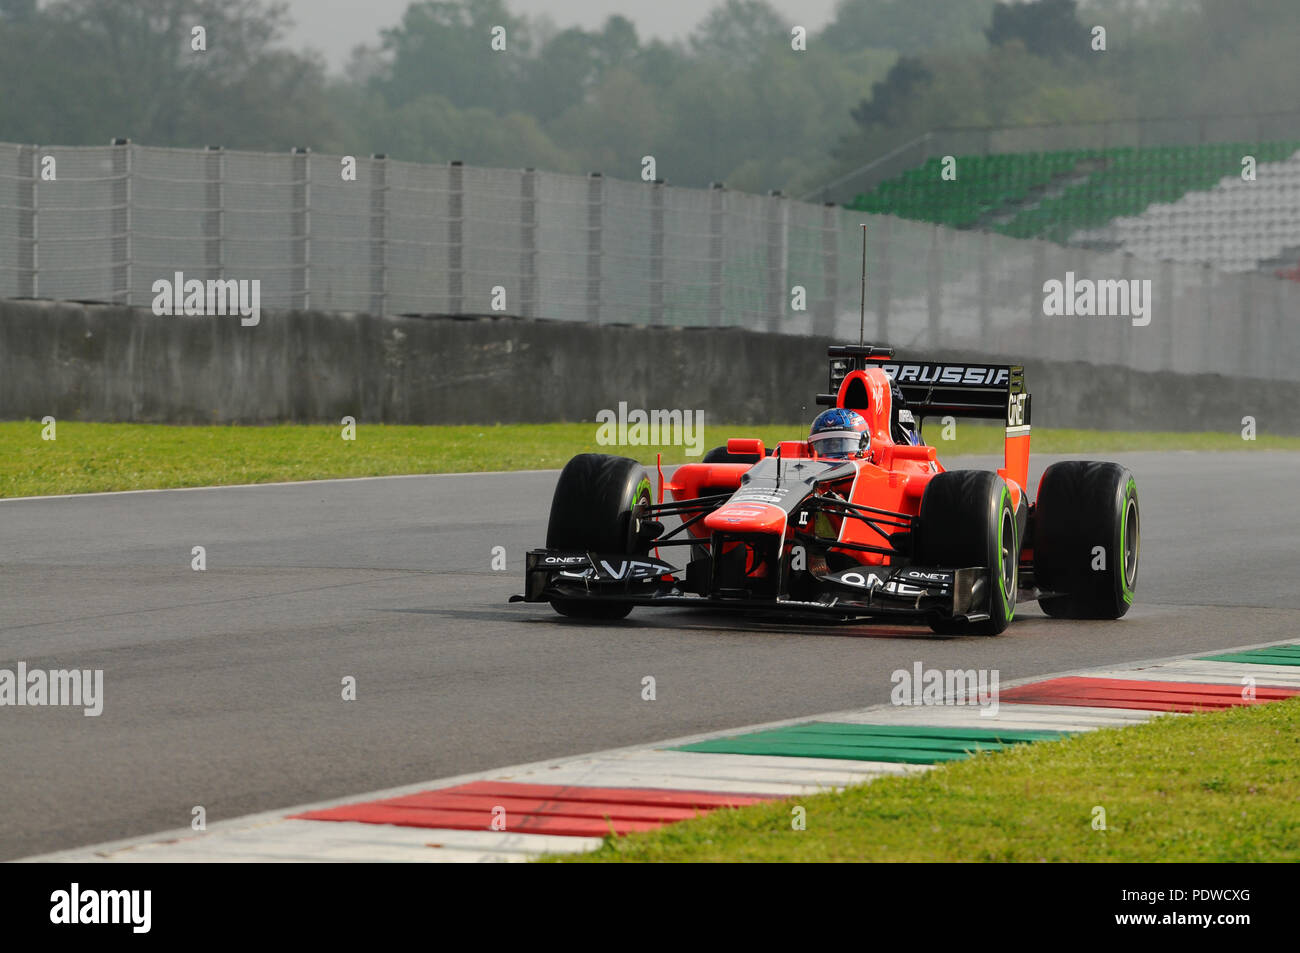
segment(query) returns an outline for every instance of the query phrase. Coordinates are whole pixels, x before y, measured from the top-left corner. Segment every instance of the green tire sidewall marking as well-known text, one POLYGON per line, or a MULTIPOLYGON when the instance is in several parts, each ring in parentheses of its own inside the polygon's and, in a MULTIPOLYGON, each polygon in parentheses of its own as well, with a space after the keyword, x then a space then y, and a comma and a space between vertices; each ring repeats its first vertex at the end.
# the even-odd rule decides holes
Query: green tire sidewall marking
MULTIPOLYGON (((1126 547, 1128 528, 1127 518, 1129 509, 1128 503, 1131 498, 1136 503, 1136 487, 1134 478, 1130 477, 1125 486, 1121 501, 1121 521, 1119 547, 1118 551, 1122 599, 1128 604, 1132 604, 1134 597, 1134 591, 1130 586, 1127 576, 1126 547)), ((1137 548, 1140 544, 1140 536, 1135 542, 1135 577, 1139 553, 1137 548)), ((1135 504, 1134 512, 1136 517, 1137 513, 1135 504)))
POLYGON ((643 477, 634 490, 634 494, 632 504, 632 510, 629 511, 629 542, 632 533, 639 529, 639 523, 632 514, 632 512, 642 497, 643 488, 646 498, 653 502, 652 485, 648 477, 643 477))
MULTIPOLYGON (((998 517, 998 535, 997 554, 998 560, 996 570, 999 583, 999 590, 1002 597, 1004 617, 1009 621, 1014 618, 1015 606, 1013 597, 1007 592, 1006 583, 1002 569, 1002 556, 1004 536, 1003 532, 1006 522, 1003 517, 1009 508, 1009 491, 1004 484, 999 504, 998 517)), ((1017 572, 1018 556, 1017 552, 1013 566, 1012 577, 1014 578, 1017 572)), ((1012 513, 1012 524, 1014 528, 1014 513, 1012 513)))

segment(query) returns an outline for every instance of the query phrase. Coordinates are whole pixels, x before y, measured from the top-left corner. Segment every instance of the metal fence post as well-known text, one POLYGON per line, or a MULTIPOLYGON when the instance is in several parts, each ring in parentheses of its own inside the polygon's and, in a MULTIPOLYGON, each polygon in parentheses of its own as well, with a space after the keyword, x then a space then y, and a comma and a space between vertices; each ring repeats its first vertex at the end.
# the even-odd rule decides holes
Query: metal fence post
POLYGON ((1274 332, 1269 339, 1269 350, 1272 360, 1269 378, 1298 380, 1297 365, 1300 361, 1300 342, 1292 331, 1294 327, 1294 316, 1300 303, 1300 286, 1293 282, 1279 279, 1273 282, 1274 296, 1274 332))
POLYGON ((464 313, 464 170, 462 160, 452 160, 449 166, 448 267, 449 300, 447 314, 458 315, 464 313))
POLYGON ((1268 348, 1269 359, 1268 377, 1280 379, 1297 379, 1292 356, 1299 350, 1293 336, 1286 333, 1289 324, 1285 298, 1296 289, 1296 285, 1289 281, 1280 279, 1272 282, 1272 318, 1273 332, 1268 337, 1270 344, 1268 348), (1286 342, 1290 341, 1290 346, 1277 346, 1272 342, 1286 342))
MULTIPOLYGON (((1106 351, 1108 362, 1116 366, 1131 368, 1135 367, 1135 356, 1130 337, 1135 329, 1130 323, 1118 324, 1112 321, 1102 326, 1112 331, 1116 328, 1123 328, 1123 333, 1112 333, 1113 348, 1106 351)), ((1123 285, 1132 288, 1131 280, 1134 274, 1133 257, 1130 253, 1123 253, 1119 271, 1123 285)))
POLYGON ((1247 376, 1253 368, 1252 361, 1255 342, 1255 325, 1258 320, 1258 314, 1255 307, 1254 276, 1239 273, 1232 278, 1238 283, 1239 321, 1240 325, 1238 363, 1237 373, 1242 376, 1247 376))
POLYGON ((1161 345, 1160 368, 1169 371, 1175 371, 1174 338, 1173 322, 1175 313, 1174 300, 1174 281, 1173 262, 1165 260, 1158 265, 1158 287, 1161 300, 1158 313, 1160 324, 1161 345))
POLYGON ((767 291, 765 303, 766 316, 765 329, 772 334, 780 330, 781 321, 786 312, 787 289, 787 271, 788 203, 778 189, 769 193, 767 205, 766 241, 767 247, 767 291))
POLYGON ((38 210, 39 151, 36 146, 20 146, 17 155, 17 169, 19 216, 18 214, 17 287, 18 297, 34 298, 38 296, 38 251, 39 233, 38 210))
POLYGON ((521 178, 521 255, 520 316, 527 318, 536 318, 538 310, 538 286, 537 263, 538 258, 537 173, 532 167, 523 170, 521 178))
POLYGON ((371 154, 370 222, 370 313, 381 316, 387 314, 388 278, 388 247, 387 243, 388 205, 388 163, 386 154, 371 154))
MULTIPOLYGON (((1034 239, 1031 254, 1030 280, 1026 283, 1027 301, 1025 316, 1028 328, 1028 332, 1019 343, 1024 347, 1026 356, 1037 359, 1045 354, 1046 350, 1042 345, 1046 337, 1053 332, 1051 326, 1043 320, 1043 287, 1046 280, 1048 246, 1045 241, 1034 239)), ((999 351, 1010 350, 1006 341, 998 340, 997 345, 999 351)))
POLYGON ((725 188, 723 182, 713 182, 710 187, 709 258, 708 326, 713 327, 721 327, 723 323, 723 268, 725 248, 725 205, 724 198, 725 188))
POLYGON ((587 319, 590 323, 599 325, 602 321, 602 244, 603 222, 604 180, 601 172, 591 172, 588 178, 588 190, 587 295, 587 319))
POLYGON ((291 300, 296 300, 298 308, 310 310, 310 149, 305 147, 294 147, 291 159, 291 231, 293 278, 291 300))
POLYGON ((978 240, 978 318, 981 342, 989 342, 991 334, 990 287, 989 277, 991 232, 981 230, 978 240))
POLYGON ((941 227, 936 225, 931 227, 931 239, 927 257, 927 308, 929 341, 932 346, 948 346, 946 341, 940 343, 939 335, 941 326, 942 312, 941 287, 942 281, 942 266, 940 249, 941 227))
POLYGON ((205 160, 205 196, 201 230, 204 237, 204 258, 207 278, 224 278, 224 194, 225 158, 222 146, 208 145, 205 160))
POLYGON ((665 244, 664 179, 658 178, 651 185, 651 202, 650 269, 650 303, 649 324, 653 326, 662 325, 664 321, 665 244))
MULTIPOLYGON (((1204 304, 1202 319, 1201 333, 1197 335, 1197 348, 1194 367, 1202 370, 1215 365, 1209 364, 1212 349, 1209 344, 1214 323, 1215 303, 1213 299, 1212 277, 1213 271, 1210 262, 1203 262, 1200 267, 1201 287, 1199 296, 1204 304)), ((1216 361, 1217 368, 1222 372, 1221 362, 1216 361)))
POLYGON ((833 202, 822 205, 822 250, 823 294, 814 313, 813 334, 829 337, 834 335, 836 319, 839 312, 839 223, 838 208, 833 202))
POLYGON ((876 293, 877 311, 876 343, 883 345, 888 344, 891 295, 891 270, 889 250, 894 221, 889 216, 880 216, 876 221, 876 228, 868 229, 878 249, 878 266, 874 274, 868 274, 868 286, 874 285, 876 293))
POLYGON ((131 286, 132 274, 132 234, 131 145, 129 139, 117 138, 111 142, 113 149, 111 155, 112 181, 111 185, 112 229, 111 249, 113 284, 110 294, 113 303, 132 304, 131 286))

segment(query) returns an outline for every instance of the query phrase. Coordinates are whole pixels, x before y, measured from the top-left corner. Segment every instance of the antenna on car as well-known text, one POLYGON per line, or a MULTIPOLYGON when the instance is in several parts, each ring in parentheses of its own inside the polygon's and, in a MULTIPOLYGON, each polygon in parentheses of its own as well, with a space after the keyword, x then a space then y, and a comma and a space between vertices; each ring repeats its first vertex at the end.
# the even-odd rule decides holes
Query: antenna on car
POLYGON ((862 222, 862 255, 861 278, 860 311, 860 326, 859 347, 863 346, 865 329, 865 295, 866 273, 866 246, 867 224, 862 222))

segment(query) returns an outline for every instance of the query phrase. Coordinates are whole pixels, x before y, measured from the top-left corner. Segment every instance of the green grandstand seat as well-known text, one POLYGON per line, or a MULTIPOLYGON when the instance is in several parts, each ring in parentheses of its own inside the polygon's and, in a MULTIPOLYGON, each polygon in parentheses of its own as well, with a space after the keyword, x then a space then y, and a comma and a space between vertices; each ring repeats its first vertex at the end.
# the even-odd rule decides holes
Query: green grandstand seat
POLYGON ((1139 214, 1151 204, 1174 202, 1190 191, 1210 189, 1240 169, 1240 156, 1251 153, 1259 162, 1282 161, 1300 150, 1300 142, 1283 141, 1260 143, 1220 143, 1202 146, 1130 147, 995 154, 987 156, 958 156, 958 181, 943 181, 941 157, 934 157, 857 197, 849 208, 884 213, 961 228, 973 227, 982 217, 999 212, 1013 213, 1007 221, 991 226, 994 230, 1017 237, 1045 237, 1063 241, 1077 228, 1103 224, 1113 219, 1139 214), (1035 200, 1039 189, 1097 159, 1102 163, 1079 181, 1071 181, 1058 197, 1035 200))

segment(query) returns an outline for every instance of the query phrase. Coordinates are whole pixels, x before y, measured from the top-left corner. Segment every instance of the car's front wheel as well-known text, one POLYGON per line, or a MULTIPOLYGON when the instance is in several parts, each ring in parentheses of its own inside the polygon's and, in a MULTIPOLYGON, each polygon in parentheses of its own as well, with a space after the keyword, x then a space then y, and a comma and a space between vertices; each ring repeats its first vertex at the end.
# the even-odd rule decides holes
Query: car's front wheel
POLYGON ((995 635, 1003 632, 1014 617, 1018 584, 1019 542, 1016 519, 1008 485, 995 472, 974 470, 956 470, 938 474, 931 479, 923 494, 915 540, 915 559, 919 565, 958 568, 977 566, 987 567, 987 573, 978 585, 987 601, 989 619, 975 622, 944 618, 931 621, 931 630, 943 634, 995 635))
MULTIPOLYGON (((548 549, 581 551, 611 555, 648 554, 649 543, 640 532, 640 521, 636 512, 639 505, 649 505, 652 500, 651 482, 645 467, 631 459, 602 454, 587 453, 573 457, 562 471, 552 501, 546 544, 548 549)), ((631 603, 619 602, 556 599, 550 602, 555 611, 570 617, 596 619, 615 619, 625 617, 632 609, 631 603)))

